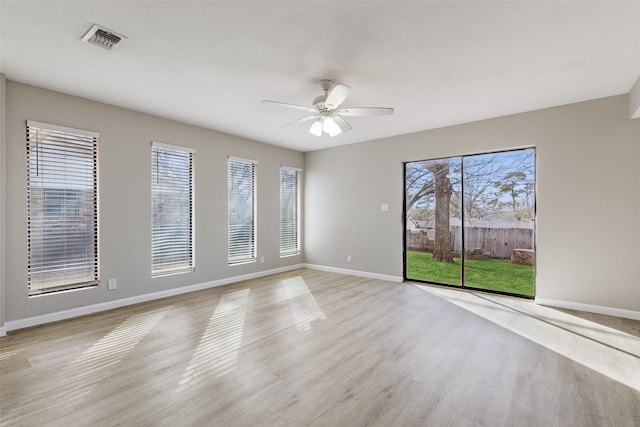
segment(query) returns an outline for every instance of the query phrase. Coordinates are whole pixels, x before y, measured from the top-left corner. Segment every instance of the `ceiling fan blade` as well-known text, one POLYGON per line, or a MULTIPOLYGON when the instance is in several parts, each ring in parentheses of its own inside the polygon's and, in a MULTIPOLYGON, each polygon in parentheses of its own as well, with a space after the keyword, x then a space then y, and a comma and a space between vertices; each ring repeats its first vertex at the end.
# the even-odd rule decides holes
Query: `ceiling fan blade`
POLYGON ((315 108, 309 107, 293 104, 275 101, 267 100, 262 100, 262 103, 267 103, 279 105, 284 107, 293 108, 306 111, 309 112, 316 112, 315 108))
POLYGON ((325 101, 325 105, 330 109, 334 109, 339 107, 344 101, 347 97, 350 91, 351 87, 340 83, 337 83, 331 91, 329 92, 325 101))
POLYGON ((345 108, 335 111, 335 113, 345 116, 368 116, 389 115, 393 114, 394 110, 393 108, 373 107, 356 107, 354 108, 345 108))
POLYGON ((312 116, 307 116, 289 123, 282 126, 284 128, 286 128, 301 124, 307 123, 314 120, 317 120, 318 117, 315 115, 310 115, 312 116))
POLYGON ((336 114, 333 114, 333 119, 343 132, 347 131, 352 129, 352 128, 348 122, 346 121, 341 117, 336 114))

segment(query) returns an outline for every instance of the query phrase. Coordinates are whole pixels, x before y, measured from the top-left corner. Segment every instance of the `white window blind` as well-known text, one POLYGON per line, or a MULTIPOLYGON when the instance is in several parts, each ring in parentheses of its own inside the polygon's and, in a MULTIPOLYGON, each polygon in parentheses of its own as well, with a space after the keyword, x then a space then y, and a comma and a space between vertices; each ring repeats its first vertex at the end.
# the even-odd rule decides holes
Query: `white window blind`
POLYGON ((152 142, 152 277, 194 271, 194 249, 193 228, 194 186, 193 163, 195 151, 187 148, 152 142))
POLYGON ((256 232, 255 177, 256 161, 229 157, 228 162, 228 261, 230 265, 256 261, 256 232))
POLYGON ((300 170, 295 168, 285 167, 280 167, 280 257, 286 256, 295 255, 300 253, 300 223, 299 219, 300 213, 300 170))
POLYGON ((27 184, 28 292, 30 296, 58 291, 98 285, 98 258, 97 154, 99 133, 34 122, 27 120, 27 184))

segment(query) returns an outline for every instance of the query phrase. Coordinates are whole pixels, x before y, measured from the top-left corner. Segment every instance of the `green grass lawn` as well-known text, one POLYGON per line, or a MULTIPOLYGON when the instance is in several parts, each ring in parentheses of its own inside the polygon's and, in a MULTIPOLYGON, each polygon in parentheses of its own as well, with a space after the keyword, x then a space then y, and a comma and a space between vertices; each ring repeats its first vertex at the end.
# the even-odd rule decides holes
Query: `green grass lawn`
MULTIPOLYGON (((465 262, 466 267, 465 276, 465 286, 511 293, 527 296, 534 297, 534 274, 532 265, 513 264, 508 260, 488 259, 486 260, 469 260, 465 262)), ((418 280, 455 285, 461 285, 461 259, 456 259, 455 263, 444 263, 433 260, 430 253, 408 251, 407 256, 407 278, 418 280)))

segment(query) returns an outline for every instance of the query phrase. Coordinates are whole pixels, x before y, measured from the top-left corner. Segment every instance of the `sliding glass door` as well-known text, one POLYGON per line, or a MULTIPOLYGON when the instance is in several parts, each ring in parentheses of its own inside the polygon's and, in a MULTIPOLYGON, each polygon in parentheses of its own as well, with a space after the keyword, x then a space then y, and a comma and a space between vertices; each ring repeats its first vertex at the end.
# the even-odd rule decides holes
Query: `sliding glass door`
POLYGON ((534 230, 535 208, 535 149, 518 150, 405 163, 405 279, 473 288, 530 297, 534 297, 534 271, 535 253, 534 230))

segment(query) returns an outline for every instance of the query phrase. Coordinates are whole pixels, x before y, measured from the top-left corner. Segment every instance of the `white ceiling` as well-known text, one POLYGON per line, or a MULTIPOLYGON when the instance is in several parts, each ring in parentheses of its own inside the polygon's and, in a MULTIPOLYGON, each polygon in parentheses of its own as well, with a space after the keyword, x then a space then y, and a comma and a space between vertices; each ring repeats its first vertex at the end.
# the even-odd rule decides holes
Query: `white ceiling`
POLYGON ((1 1, 0 70, 7 78, 284 147, 307 151, 479 120, 629 92, 640 73, 640 2, 534 2, 274 1, 156 1, 1 1), (330 78, 353 87, 344 107, 376 106, 397 108, 393 116, 348 118, 354 129, 333 138, 310 136, 306 126, 286 129, 279 126, 304 116, 304 112, 261 103, 262 98, 307 105, 321 92, 318 79, 330 78), (128 37, 127 42, 110 52, 79 40, 95 22, 128 37))

